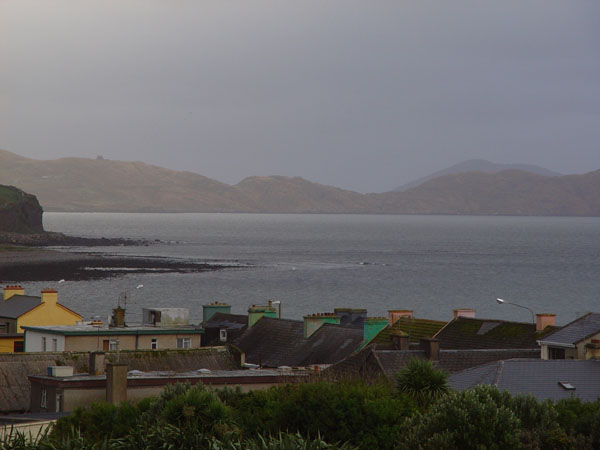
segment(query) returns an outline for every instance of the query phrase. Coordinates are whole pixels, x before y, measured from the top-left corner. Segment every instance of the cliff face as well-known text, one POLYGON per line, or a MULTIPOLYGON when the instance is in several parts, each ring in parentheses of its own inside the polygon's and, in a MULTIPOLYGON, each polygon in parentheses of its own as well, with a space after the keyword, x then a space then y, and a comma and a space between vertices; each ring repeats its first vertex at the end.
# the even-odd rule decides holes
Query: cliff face
POLYGON ((42 215, 43 211, 37 199, 34 195, 28 194, 19 189, 12 186, 4 186, 0 185, 0 231, 6 232, 25 233, 43 233, 42 215))

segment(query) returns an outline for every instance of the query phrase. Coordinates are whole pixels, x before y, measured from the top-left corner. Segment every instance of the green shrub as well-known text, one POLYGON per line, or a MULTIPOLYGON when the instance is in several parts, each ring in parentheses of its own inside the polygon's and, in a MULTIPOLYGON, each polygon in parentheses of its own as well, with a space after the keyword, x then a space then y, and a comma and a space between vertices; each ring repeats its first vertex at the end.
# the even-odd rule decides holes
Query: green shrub
POLYGON ((506 449, 519 448, 520 421, 512 411, 506 406, 499 406, 494 398, 495 392, 487 387, 478 387, 461 393, 453 392, 449 393, 433 404, 427 411, 418 413, 405 422, 404 432, 400 441, 400 448, 413 449, 460 449, 464 450, 477 449, 506 449))
POLYGON ((417 401, 418 404, 426 408, 433 402, 440 398, 449 392, 448 377, 448 373, 435 368, 432 361, 414 358, 409 360, 405 366, 396 376, 396 384, 399 391, 408 395, 417 401))
POLYGON ((88 408, 78 408, 70 415, 59 419, 53 428, 50 437, 59 441, 65 440, 73 438, 74 434, 83 436, 88 442, 99 443, 114 438, 119 438, 124 436, 136 425, 139 414, 139 410, 135 404, 124 402, 119 407, 106 403, 94 403, 88 408))
POLYGON ((402 421, 414 411, 413 402, 405 396, 397 394, 391 386, 384 384, 372 386, 356 382, 316 382, 314 383, 302 383, 272 388, 266 391, 254 391, 244 395, 230 398, 237 422, 247 436, 255 436, 261 433, 276 434, 280 432, 299 433, 304 436, 315 437, 321 435, 327 442, 348 442, 361 448, 393 448, 396 435, 400 433, 400 428, 402 421))

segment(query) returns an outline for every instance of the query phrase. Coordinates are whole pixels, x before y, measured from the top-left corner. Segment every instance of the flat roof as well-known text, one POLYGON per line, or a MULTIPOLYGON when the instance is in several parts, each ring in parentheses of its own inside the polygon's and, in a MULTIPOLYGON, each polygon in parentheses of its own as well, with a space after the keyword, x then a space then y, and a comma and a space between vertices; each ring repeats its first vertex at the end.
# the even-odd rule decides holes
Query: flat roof
POLYGON ((169 334, 204 334, 204 329, 200 327, 191 325, 185 326, 176 326, 160 327, 145 325, 135 325, 123 327, 101 327, 89 325, 62 325, 58 326, 23 326, 24 331, 31 331, 61 335, 70 336, 101 335, 133 335, 140 334, 144 335, 169 334))
MULTIPOLYGON (((198 369, 200 370, 178 373, 167 371, 161 371, 143 372, 135 370, 129 371, 127 376, 128 386, 143 386, 164 385, 187 381, 193 384, 200 382, 206 384, 243 384, 280 382, 285 379, 309 376, 313 372, 309 370, 254 369, 228 370, 218 370, 198 369)), ((28 380, 39 383, 44 385, 67 386, 84 388, 101 387, 106 384, 106 375, 75 374, 67 377, 57 377, 45 375, 29 375, 28 380)))

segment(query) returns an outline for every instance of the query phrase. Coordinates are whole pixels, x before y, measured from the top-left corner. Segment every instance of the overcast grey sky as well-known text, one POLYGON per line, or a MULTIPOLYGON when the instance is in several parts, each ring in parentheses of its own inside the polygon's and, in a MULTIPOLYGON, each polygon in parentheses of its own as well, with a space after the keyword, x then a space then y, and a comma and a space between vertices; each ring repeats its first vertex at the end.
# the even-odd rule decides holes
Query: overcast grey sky
POLYGON ((565 173, 581 173, 600 168, 600 0, 349 1, 107 0, 0 0, 0 148, 37 159, 77 156, 142 161, 179 170, 190 170, 231 184, 251 175, 298 175, 317 182, 365 192, 384 191, 466 159, 483 158, 502 163, 532 163, 565 173))

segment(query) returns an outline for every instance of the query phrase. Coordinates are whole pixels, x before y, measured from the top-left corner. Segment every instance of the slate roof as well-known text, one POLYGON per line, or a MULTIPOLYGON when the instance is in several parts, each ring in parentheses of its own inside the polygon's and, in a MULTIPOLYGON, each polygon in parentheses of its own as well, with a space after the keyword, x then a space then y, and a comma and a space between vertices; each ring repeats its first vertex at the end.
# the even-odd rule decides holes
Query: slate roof
POLYGON ((600 333, 600 313, 589 313, 566 325, 560 329, 539 339, 541 343, 549 343, 569 346, 573 346, 579 342, 596 334, 600 333))
POLYGON ((391 334, 400 331, 410 336, 410 341, 417 344, 421 338, 428 338, 432 337, 437 333, 445 326, 447 322, 426 319, 412 318, 408 318, 402 317, 392 325, 385 328, 375 337, 370 341, 379 345, 389 344, 390 340, 391 334))
POLYGON ((364 332, 362 328, 357 328, 354 326, 342 326, 331 324, 325 324, 308 339, 294 349, 297 359, 293 366, 303 366, 315 364, 333 364, 343 359, 352 353, 362 344, 364 336, 364 332))
POLYGON ((542 332, 536 332, 536 325, 532 323, 525 323, 462 317, 453 319, 433 337, 439 340, 441 349, 514 349, 539 348, 537 341, 552 332, 558 329, 558 327, 546 327, 542 332))
POLYGON ((363 329, 330 324, 325 324, 308 339, 304 339, 304 321, 263 317, 251 328, 246 329, 234 343, 245 353, 246 362, 257 364, 267 367, 292 366, 302 366, 316 364, 332 364, 348 356, 363 342, 363 329))
MULTIPOLYGON (((393 378, 405 365, 411 358, 427 359, 426 353, 421 350, 381 350, 377 345, 372 345, 327 369, 338 374, 368 376, 384 375, 389 378, 393 378)), ((439 361, 433 362, 437 367, 450 373, 458 372, 465 369, 482 365, 494 361, 512 358, 540 358, 540 349, 464 349, 462 350, 440 350, 439 361)))
POLYGON ((203 325, 204 328, 234 329, 241 329, 247 326, 248 322, 248 315, 239 315, 217 312, 207 321, 203 325))
MULTIPOLYGON (((511 358, 540 358, 540 349, 509 349, 505 350, 489 349, 462 349, 460 350, 440 350, 439 356, 439 360, 434 362, 435 366, 450 373, 454 373, 469 368, 476 367, 494 361, 511 358)), ((403 368, 407 361, 411 358, 415 358, 426 359, 425 352, 417 350, 401 351, 395 350, 378 350, 375 354, 380 363, 383 370, 388 377, 392 377, 403 368)))
POLYGON ((0 300, 0 317, 16 319, 27 312, 40 305, 41 303, 41 297, 28 296, 24 295, 13 295, 12 297, 5 301, 0 300))
POLYGON ((501 390, 508 390, 512 395, 521 394, 531 394, 539 400, 557 400, 577 397, 584 401, 595 401, 600 398, 600 360, 552 360, 530 359, 511 359, 504 361, 499 361, 463 371, 450 376, 449 381, 452 387, 459 390, 467 389, 479 384, 495 385, 501 390), (568 382, 576 389, 568 390, 561 386, 559 382, 568 382))

